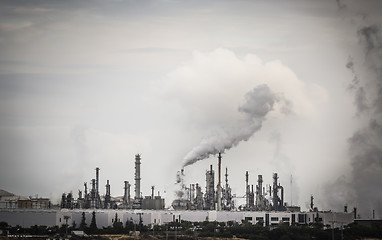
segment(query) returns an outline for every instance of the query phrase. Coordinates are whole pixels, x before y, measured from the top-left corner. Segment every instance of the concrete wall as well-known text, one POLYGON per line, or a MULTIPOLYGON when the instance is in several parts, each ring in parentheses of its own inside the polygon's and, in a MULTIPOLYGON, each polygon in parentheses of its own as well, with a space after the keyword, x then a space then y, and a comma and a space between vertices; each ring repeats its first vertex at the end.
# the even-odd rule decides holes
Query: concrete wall
MULTIPOLYGON (((143 225, 160 225, 175 221, 188 221, 195 222, 212 221, 225 222, 232 221, 240 223, 243 219, 255 224, 262 220, 266 226, 266 218, 269 225, 277 225, 284 222, 291 224, 293 215, 296 223, 303 224, 307 224, 315 222, 317 218, 317 213, 313 212, 302 213, 290 212, 260 212, 210 211, 183 211, 153 210, 94 210, 96 213, 96 222, 98 228, 112 226, 116 212, 119 220, 125 225, 127 220, 133 221, 134 223, 138 224, 141 218, 143 225)), ((29 227, 35 225, 56 226, 61 226, 66 223, 65 217, 67 217, 67 223, 71 226, 75 221, 77 228, 81 222, 83 211, 85 215, 87 226, 90 226, 93 210, 89 209, 63 209, 59 210, 3 209, 0 212, 0 221, 4 221, 13 226, 18 225, 25 227, 29 227)), ((353 213, 318 212, 318 216, 324 225, 328 225, 336 227, 340 227, 353 222, 353 213)))

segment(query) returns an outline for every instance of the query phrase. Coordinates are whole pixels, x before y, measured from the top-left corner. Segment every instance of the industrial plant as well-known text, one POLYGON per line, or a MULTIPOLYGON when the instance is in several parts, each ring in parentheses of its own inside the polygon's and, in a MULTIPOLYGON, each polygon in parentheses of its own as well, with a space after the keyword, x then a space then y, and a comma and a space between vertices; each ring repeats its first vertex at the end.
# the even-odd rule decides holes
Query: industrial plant
MULTIPOLYGON (((96 212, 98 217, 97 227, 106 227, 112 225, 114 217, 119 216, 121 222, 131 221, 140 222, 146 225, 160 225, 175 222, 187 221, 196 222, 211 221, 226 222, 231 221, 238 222, 247 221, 253 224, 261 224, 265 226, 275 226, 281 224, 299 224, 320 223, 334 227, 345 225, 355 221, 357 217, 356 209, 352 212, 348 212, 346 207, 344 212, 318 211, 313 202, 313 195, 311 199, 310 210, 302 213, 299 206, 288 206, 284 201, 284 187, 280 184, 278 174, 273 172, 273 183, 264 185, 262 175, 257 175, 257 186, 250 185, 248 171, 243 174, 243 181, 245 178, 245 196, 239 196, 234 194, 229 184, 228 169, 225 167, 224 182, 222 185, 222 170, 221 166, 222 156, 220 152, 217 156, 218 163, 217 168, 217 185, 213 164, 206 172, 205 187, 198 183, 186 185, 183 180, 185 176, 183 168, 177 174, 176 185, 180 188, 176 193, 176 198, 169 208, 165 208, 165 199, 161 197, 159 193, 155 195, 154 186, 151 187, 151 195, 143 196, 141 190, 141 154, 135 154, 134 197, 131 196, 131 183, 126 180, 120 184, 124 189, 124 196, 112 196, 110 181, 106 181, 104 193, 99 189, 101 168, 95 167, 95 178, 91 179, 89 190, 87 181, 83 185, 83 190, 79 190, 76 198, 72 192, 62 194, 59 206, 55 208, 50 202, 42 205, 30 205, 31 210, 27 210, 29 205, 21 204, 28 199, 19 199, 19 205, 15 196, 0 196, 0 221, 5 221, 11 224, 23 224, 27 226, 31 226, 40 224, 48 226, 60 226, 80 221, 83 214, 88 215, 89 220, 91 212, 96 212), (236 206, 235 198, 245 198, 245 204, 236 206)), ((36 202, 36 199, 30 199, 31 202, 36 202)))
POLYGON ((76 200, 71 192, 62 194, 61 203, 61 208, 66 209, 156 209, 154 210, 164 209, 165 205, 164 199, 159 196, 154 196, 154 186, 151 187, 152 192, 151 196, 146 196, 143 198, 140 187, 141 185, 140 169, 141 161, 140 154, 135 155, 135 194, 132 200, 130 191, 131 185, 128 181, 124 181, 124 193, 123 197, 113 197, 111 196, 109 179, 106 183, 105 195, 101 195, 99 189, 99 182, 100 168, 95 168, 95 178, 91 180, 91 188, 89 192, 87 182, 84 183, 84 193, 80 189, 78 192, 78 197, 76 200))
POLYGON ((278 182, 278 177, 277 173, 273 173, 273 185, 266 189, 263 185, 263 180, 262 175, 258 175, 256 190, 254 190, 254 186, 249 184, 249 177, 248 170, 245 174, 246 190, 244 197, 246 201, 245 205, 235 206, 234 198, 238 198, 232 192, 232 190, 228 182, 228 168, 225 169, 225 185, 221 185, 221 161, 222 157, 220 152, 218 155, 218 181, 215 187, 215 173, 213 169, 213 165, 210 165, 210 169, 206 171, 206 182, 205 193, 202 192, 202 188, 198 183, 187 186, 183 183, 183 169, 177 175, 177 181, 180 185, 181 189, 177 195, 179 199, 173 200, 172 207, 177 210, 215 210, 219 211, 223 210, 230 211, 236 210, 245 211, 283 211, 300 209, 297 207, 287 206, 284 202, 284 188, 278 182))
MULTIPOLYGON (((278 181, 278 174, 273 172, 273 184, 266 188, 263 185, 263 179, 262 175, 258 175, 256 186, 249 184, 249 175, 248 170, 245 174, 245 196, 239 197, 233 194, 228 179, 228 168, 225 169, 225 183, 223 186, 221 180, 222 176, 221 165, 222 156, 220 152, 218 155, 218 174, 217 183, 215 186, 215 172, 210 164, 210 169, 206 171, 206 180, 205 191, 202 190, 202 186, 198 183, 192 184, 186 186, 183 181, 184 175, 183 169, 177 173, 177 184, 181 187, 177 194, 177 198, 172 202, 171 207, 175 210, 188 210, 245 211, 300 211, 299 207, 287 206, 284 202, 284 188, 278 181), (245 198, 245 205, 236 206, 234 198, 245 198)), ((165 201, 159 194, 155 197, 153 185, 151 189, 151 195, 143 197, 141 190, 141 176, 140 172, 141 158, 140 153, 135 156, 135 179, 134 198, 131 197, 131 185, 128 181, 124 181, 124 193, 122 197, 115 197, 111 196, 109 179, 106 182, 105 194, 101 196, 99 188, 100 184, 99 180, 100 170, 99 166, 95 170, 95 177, 91 181, 91 190, 88 189, 88 185, 85 181, 83 191, 79 190, 77 199, 73 196, 72 192, 62 194, 60 207, 64 209, 147 209, 160 210, 165 209, 165 201)))

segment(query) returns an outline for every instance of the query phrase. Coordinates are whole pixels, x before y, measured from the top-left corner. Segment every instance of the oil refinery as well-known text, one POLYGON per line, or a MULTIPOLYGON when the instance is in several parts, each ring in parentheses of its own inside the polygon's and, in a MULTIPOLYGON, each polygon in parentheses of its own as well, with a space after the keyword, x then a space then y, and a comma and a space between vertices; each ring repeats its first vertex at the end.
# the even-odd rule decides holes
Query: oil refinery
POLYGON ((127 180, 123 182, 124 196, 112 196, 110 182, 106 180, 105 194, 101 194, 100 185, 100 167, 95 167, 95 177, 91 181, 89 190, 87 181, 83 185, 83 191, 79 189, 77 198, 72 192, 62 194, 60 205, 55 207, 46 199, 22 199, 5 193, 0 199, 0 221, 5 221, 12 225, 31 226, 35 225, 60 226, 74 222, 79 222, 82 214, 89 215, 88 220, 93 211, 97 213, 97 227, 106 227, 112 224, 114 215, 118 215, 121 221, 131 220, 135 222, 139 221, 146 225, 159 225, 171 222, 190 221, 215 221, 222 222, 233 221, 238 222, 247 221, 254 224, 261 224, 265 226, 274 226, 282 223, 293 224, 306 224, 318 222, 336 227, 354 222, 357 217, 357 209, 353 208, 353 212, 348 212, 346 205, 343 212, 321 211, 314 207, 313 196, 311 198, 309 211, 302 213, 299 206, 288 206, 284 201, 284 187, 280 184, 278 174, 273 172, 273 184, 263 184, 263 175, 258 175, 256 186, 250 184, 248 171, 242 176, 245 181, 245 196, 239 197, 234 194, 229 184, 228 169, 225 167, 224 182, 222 185, 221 153, 218 153, 217 184, 215 184, 216 176, 212 165, 206 170, 205 187, 198 183, 186 185, 183 180, 185 176, 183 168, 177 174, 176 185, 180 188, 176 192, 176 198, 169 208, 165 208, 165 199, 161 197, 158 191, 156 196, 154 186, 151 187, 151 195, 142 197, 141 186, 141 154, 135 155, 134 197, 131 196, 131 184, 127 180), (235 198, 245 198, 245 204, 236 206, 235 198), (35 202, 44 201, 44 204, 28 204, 28 201, 35 202))

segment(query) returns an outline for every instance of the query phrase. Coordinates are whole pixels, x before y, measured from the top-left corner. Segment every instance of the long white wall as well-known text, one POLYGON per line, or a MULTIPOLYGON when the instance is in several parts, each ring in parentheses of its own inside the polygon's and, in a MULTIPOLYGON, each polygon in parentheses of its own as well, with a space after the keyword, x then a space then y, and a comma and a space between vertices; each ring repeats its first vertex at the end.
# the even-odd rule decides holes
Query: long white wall
MULTIPOLYGON (((292 224, 293 222, 301 224, 312 223, 317 220, 317 213, 311 212, 304 213, 292 212, 262 212, 208 211, 179 211, 157 210, 94 210, 96 214, 96 222, 98 228, 112 226, 116 214, 119 221, 125 224, 127 220, 139 223, 141 218, 143 225, 160 225, 175 221, 187 221, 196 222, 211 221, 226 222, 230 221, 239 222, 245 220, 253 224, 255 224, 261 221, 266 225, 277 225, 281 223, 285 223, 292 224)), ((78 209, 70 210, 68 209, 54 210, 8 209, 2 209, 0 212, 0 221, 4 221, 13 226, 19 225, 23 227, 29 227, 35 225, 56 226, 61 226, 66 223, 71 226, 75 221, 77 228, 81 221, 83 211, 85 214, 86 222, 89 227, 93 210, 89 209, 78 209)), ((353 222, 353 213, 347 213, 319 212, 318 215, 324 225, 339 227, 353 222)))

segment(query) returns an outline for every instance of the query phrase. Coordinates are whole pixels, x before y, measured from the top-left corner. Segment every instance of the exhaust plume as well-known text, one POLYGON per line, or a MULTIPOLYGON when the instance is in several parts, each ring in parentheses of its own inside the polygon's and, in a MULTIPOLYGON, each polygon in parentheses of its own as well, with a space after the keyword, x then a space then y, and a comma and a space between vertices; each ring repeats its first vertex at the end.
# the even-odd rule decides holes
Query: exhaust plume
POLYGON ((357 109, 357 116, 359 116, 363 113, 367 111, 369 109, 368 102, 366 95, 366 93, 365 88, 361 85, 360 80, 357 73, 355 69, 355 64, 352 58, 353 57, 349 57, 348 64, 347 62, 346 67, 352 72, 353 76, 353 78, 351 82, 348 87, 349 90, 354 91, 354 103, 357 109))
MULTIPOLYGON (((363 50, 364 59, 359 59, 359 61, 364 60, 364 65, 369 74, 361 78, 356 74, 354 61, 350 58, 346 66, 353 74, 353 78, 348 88, 354 91, 356 114, 359 117, 368 120, 368 124, 356 130, 348 140, 349 146, 349 154, 352 170, 352 174, 348 190, 354 194, 355 202, 359 209, 360 214, 364 217, 368 215, 372 210, 376 210, 377 216, 382 217, 382 187, 380 183, 382 180, 382 36, 380 27, 374 24, 365 24, 357 30, 357 34, 360 44, 363 50)), ((343 202, 349 199, 342 199, 343 202)), ((335 192, 332 188, 330 192, 335 192)), ((368 18, 362 20, 368 21, 368 18)))
POLYGON ((285 115, 290 112, 291 103, 285 100, 282 95, 273 93, 267 85, 263 84, 256 87, 245 95, 246 102, 238 108, 238 111, 244 114, 245 118, 237 123, 229 129, 222 129, 218 132, 210 136, 203 139, 198 146, 194 147, 184 158, 183 167, 190 165, 196 162, 207 158, 220 152, 222 153, 226 150, 228 150, 237 145, 242 141, 246 141, 256 132, 261 129, 263 121, 264 121, 267 114, 272 111, 275 103, 283 100, 284 104, 281 110, 285 115))
POLYGON ((365 54, 365 61, 368 67, 374 75, 374 78, 367 79, 369 85, 372 86, 371 91, 375 91, 375 93, 368 93, 372 102, 369 105, 371 112, 366 116, 369 120, 369 124, 355 132, 353 136, 349 139, 351 162, 353 169, 353 183, 357 196, 357 201, 363 208, 360 212, 364 214, 372 209, 376 210, 380 217, 382 213, 382 186, 379 184, 382 180, 382 116, 381 118, 382 109, 381 105, 382 101, 382 42, 381 33, 379 27, 373 25, 361 28, 357 33, 363 46, 365 54))

